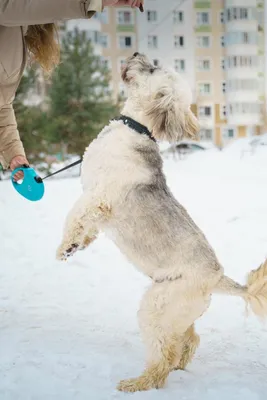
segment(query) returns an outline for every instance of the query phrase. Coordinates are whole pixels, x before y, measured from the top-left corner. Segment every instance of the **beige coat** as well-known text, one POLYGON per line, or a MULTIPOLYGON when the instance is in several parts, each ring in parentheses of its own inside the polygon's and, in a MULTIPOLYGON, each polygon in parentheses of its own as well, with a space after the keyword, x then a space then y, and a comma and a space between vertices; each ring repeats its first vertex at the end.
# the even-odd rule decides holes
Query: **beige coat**
POLYGON ((12 158, 18 155, 25 155, 22 143, 20 139, 12 104, 18 86, 26 63, 26 49, 24 37, 28 25, 33 25, 42 24, 71 19, 89 18, 96 12, 102 11, 102 0, 89 0, 85 1, 77 0, 48 0, 44 1, 36 0, 0 0, 0 162, 4 168, 8 168, 12 158))

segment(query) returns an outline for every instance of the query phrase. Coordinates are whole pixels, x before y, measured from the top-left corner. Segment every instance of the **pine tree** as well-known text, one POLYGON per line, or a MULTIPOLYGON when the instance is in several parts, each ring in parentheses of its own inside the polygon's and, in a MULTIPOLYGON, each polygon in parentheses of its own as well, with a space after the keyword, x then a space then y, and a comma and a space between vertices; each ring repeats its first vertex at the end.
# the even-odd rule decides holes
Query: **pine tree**
POLYGON ((85 149, 88 145, 96 136, 109 119, 115 115, 117 110, 108 92, 109 84, 109 75, 107 69, 102 66, 100 57, 94 54, 92 45, 84 31, 79 31, 77 27, 74 31, 66 32, 62 40, 61 47, 61 63, 53 75, 48 95, 50 99, 48 121, 46 135, 49 141, 62 144, 62 149, 67 148, 68 153, 82 155, 85 149))

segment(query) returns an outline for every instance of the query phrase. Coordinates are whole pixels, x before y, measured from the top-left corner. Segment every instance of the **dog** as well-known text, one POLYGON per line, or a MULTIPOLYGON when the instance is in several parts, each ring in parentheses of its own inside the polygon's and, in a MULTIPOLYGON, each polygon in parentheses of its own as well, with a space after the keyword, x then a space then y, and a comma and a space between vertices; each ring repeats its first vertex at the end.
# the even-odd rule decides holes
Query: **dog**
POLYGON ((209 307, 212 294, 217 292, 242 297, 258 317, 267 317, 267 261, 249 274, 246 287, 241 285, 224 275, 224 271, 207 239, 169 189, 164 175, 157 140, 166 140, 174 142, 183 138, 195 138, 198 131, 198 122, 190 108, 192 100, 190 88, 181 76, 172 70, 153 66, 144 54, 135 53, 127 61, 122 73, 122 78, 128 90, 128 97, 123 108, 121 119, 111 121, 85 151, 82 166, 81 178, 83 193, 66 218, 62 241, 57 251, 57 259, 64 260, 79 250, 85 249, 97 236, 100 231, 104 232, 118 247, 123 254, 143 273, 151 278, 152 283, 143 297, 138 314, 139 325, 147 351, 146 367, 140 377, 121 381, 118 385, 118 390, 129 392, 140 391, 163 387, 170 372, 177 369, 184 369, 192 359, 199 344, 199 337, 194 328, 194 323, 209 307))

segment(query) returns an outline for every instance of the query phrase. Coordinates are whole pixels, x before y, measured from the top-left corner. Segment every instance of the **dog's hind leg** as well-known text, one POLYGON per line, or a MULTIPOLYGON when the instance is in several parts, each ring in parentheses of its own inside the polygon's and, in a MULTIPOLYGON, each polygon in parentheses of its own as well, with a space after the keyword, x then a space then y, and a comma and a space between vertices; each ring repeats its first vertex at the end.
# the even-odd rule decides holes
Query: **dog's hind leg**
POLYGON ((148 350, 148 355, 147 366, 142 375, 137 378, 124 380, 119 383, 118 388, 120 391, 131 392, 140 391, 163 387, 169 373, 173 367, 176 355, 178 337, 174 333, 174 329, 168 329, 164 321, 164 316, 168 311, 169 306, 168 299, 164 300, 164 291, 161 289, 164 284, 153 284, 148 290, 144 296, 141 303, 140 309, 138 314, 140 327, 143 338, 148 350))
POLYGON ((92 198, 85 192, 74 205, 72 209, 67 216, 64 229, 62 242, 57 251, 57 259, 65 259, 74 254, 77 250, 81 250, 88 246, 97 236, 99 223, 110 217, 110 208, 102 202, 92 198))
POLYGON ((199 336, 195 331, 194 324, 187 329, 182 339, 183 343, 182 348, 182 352, 180 352, 180 344, 178 343, 177 355, 174 370, 184 370, 186 367, 192 360, 198 347, 200 342, 200 338, 199 336))
POLYGON ((148 357, 147 366, 142 375, 137 378, 121 381, 118 386, 119 391, 132 392, 146 390, 163 387, 169 374, 177 365, 183 356, 184 337, 185 333, 193 323, 207 308, 207 300, 200 295, 190 295, 186 298, 186 293, 183 294, 182 285, 179 291, 179 284, 165 282, 160 284, 154 284, 146 293, 142 302, 139 313, 139 321, 142 334, 148 349, 148 357))

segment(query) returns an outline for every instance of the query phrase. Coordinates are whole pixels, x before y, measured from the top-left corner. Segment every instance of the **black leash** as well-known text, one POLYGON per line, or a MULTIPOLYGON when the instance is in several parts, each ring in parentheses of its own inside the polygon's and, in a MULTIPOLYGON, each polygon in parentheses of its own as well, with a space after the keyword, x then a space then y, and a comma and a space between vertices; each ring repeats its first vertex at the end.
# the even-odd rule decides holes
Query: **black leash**
MULTIPOLYGON (((115 118, 115 120, 120 121, 122 121, 125 125, 139 133, 147 135, 150 139, 156 142, 155 138, 153 136, 149 130, 145 126, 141 124, 129 117, 122 115, 117 118, 115 118)), ((66 170, 75 166, 82 163, 83 159, 80 159, 76 161, 57 171, 48 175, 43 178, 39 178, 38 176, 38 179, 44 180, 66 170)))
POLYGON ((79 164, 82 163, 83 159, 79 159, 81 160, 78 160, 74 162, 59 170, 46 176, 43 178, 41 179, 44 180, 61 172, 79 164))

